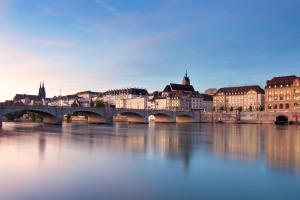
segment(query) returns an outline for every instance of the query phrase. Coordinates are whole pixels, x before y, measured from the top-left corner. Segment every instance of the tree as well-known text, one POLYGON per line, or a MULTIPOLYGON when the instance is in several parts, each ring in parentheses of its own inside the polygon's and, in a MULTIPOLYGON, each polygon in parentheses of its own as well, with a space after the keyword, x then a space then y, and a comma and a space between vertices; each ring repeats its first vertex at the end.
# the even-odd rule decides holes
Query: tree
POLYGON ((251 104, 249 107, 249 111, 252 112, 253 110, 253 108, 251 104))
POLYGON ((97 101, 96 99, 95 106, 96 107, 105 107, 104 101, 100 99, 98 99, 97 101))
POLYGON ((237 109, 240 113, 243 109, 242 107, 238 107, 237 109))

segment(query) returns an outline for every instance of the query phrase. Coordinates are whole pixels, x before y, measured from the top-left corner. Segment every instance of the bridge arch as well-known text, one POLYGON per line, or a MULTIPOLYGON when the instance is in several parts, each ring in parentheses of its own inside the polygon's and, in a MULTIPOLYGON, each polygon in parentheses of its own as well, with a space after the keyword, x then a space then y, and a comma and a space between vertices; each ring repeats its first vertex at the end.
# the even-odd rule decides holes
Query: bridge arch
POLYGON ((117 112, 115 116, 114 115, 115 120, 118 120, 118 118, 123 117, 123 120, 121 121, 125 121, 131 123, 147 123, 148 121, 149 120, 145 117, 144 113, 142 113, 134 111, 119 111, 121 112, 117 112))
POLYGON ((72 108, 66 109, 63 113, 64 117, 67 117, 68 121, 72 118, 72 116, 80 114, 83 116, 85 116, 87 118, 87 122, 90 124, 96 124, 107 123, 107 119, 106 119, 102 110, 98 111, 99 110, 83 108, 77 107, 79 108, 72 108))
POLYGON ((176 115, 176 123, 191 123, 195 122, 194 120, 194 116, 192 114, 186 113, 180 113, 176 115))
POLYGON ((60 124, 61 122, 61 117, 57 115, 57 114, 54 109, 48 108, 39 107, 29 106, 18 106, 14 107, 10 107, 3 109, 1 114, 2 116, 0 120, 2 121, 2 117, 11 114, 19 112, 30 112, 39 114, 42 118, 43 122, 49 124, 60 124))
POLYGON ((284 124, 288 124, 289 123, 289 119, 288 116, 284 115, 280 115, 276 116, 276 119, 275 124, 282 124, 280 125, 284 124))
POLYGON ((149 117, 147 118, 151 119, 149 118, 154 119, 152 120, 156 123, 171 123, 176 122, 175 116, 174 118, 171 114, 167 113, 157 112, 153 112, 155 113, 150 113, 149 117))

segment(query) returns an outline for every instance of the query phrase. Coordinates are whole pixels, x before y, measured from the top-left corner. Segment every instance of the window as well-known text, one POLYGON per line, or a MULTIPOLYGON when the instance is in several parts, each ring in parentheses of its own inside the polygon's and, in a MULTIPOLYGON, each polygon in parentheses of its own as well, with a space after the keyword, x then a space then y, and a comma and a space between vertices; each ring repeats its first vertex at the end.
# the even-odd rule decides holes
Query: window
POLYGON ((273 109, 277 109, 277 104, 274 104, 273 107, 273 109))
POLYGON ((280 100, 282 101, 284 99, 283 96, 280 96, 280 100))
POLYGON ((279 109, 283 109, 283 104, 279 104, 279 109))
POLYGON ((268 104, 268 109, 272 109, 272 105, 270 104, 268 104))
POLYGON ((289 103, 285 104, 285 108, 288 109, 289 109, 289 104, 287 104, 289 103))

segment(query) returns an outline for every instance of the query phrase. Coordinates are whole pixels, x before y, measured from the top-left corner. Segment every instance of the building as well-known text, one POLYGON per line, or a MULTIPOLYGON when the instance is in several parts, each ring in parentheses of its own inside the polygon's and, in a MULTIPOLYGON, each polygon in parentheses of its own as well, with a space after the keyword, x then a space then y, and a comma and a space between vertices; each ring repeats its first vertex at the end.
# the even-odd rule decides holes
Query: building
POLYGON ((191 97, 191 110, 197 110, 208 111, 212 111, 213 105, 213 96, 206 94, 202 94, 198 92, 195 92, 191 97))
POLYGON ((266 93, 265 107, 266 111, 272 112, 281 111, 300 111, 300 77, 298 77, 294 75, 291 76, 275 77, 270 80, 267 81, 265 89, 266 93))
POLYGON ((97 97, 101 96, 102 94, 103 93, 88 91, 82 91, 84 92, 79 92, 76 94, 79 98, 80 103, 82 107, 91 107, 97 99, 97 97))
POLYGON ((237 109, 247 111, 262 110, 264 105, 264 91, 260 86, 256 85, 255 85, 250 86, 232 87, 227 87, 219 89, 215 95, 213 97, 213 105, 216 110, 221 110, 232 111, 237 109))
POLYGON ((143 109, 141 110, 147 109, 147 97, 134 97, 136 98, 124 99, 116 99, 116 108, 135 109, 143 109))
POLYGON ((52 98, 52 99, 48 101, 48 106, 56 106, 73 107, 81 107, 82 105, 81 106, 82 97, 80 97, 77 95, 68 95, 64 96, 60 96, 56 97, 56 96, 52 98))
POLYGON ((45 105, 47 104, 47 100, 49 100, 50 99, 46 99, 46 90, 44 85, 44 81, 43 83, 40 83, 39 92, 38 90, 38 95, 19 94, 16 94, 13 100, 14 104, 29 105, 45 105))
POLYGON ((146 89, 134 88, 125 88, 127 89, 122 89, 110 90, 104 93, 102 97, 103 102, 104 102, 112 106, 116 106, 116 100, 131 99, 131 98, 142 97, 148 97, 148 92, 146 89))
POLYGON ((159 92, 157 91, 155 92, 150 95, 149 95, 147 103, 147 109, 154 110, 164 110, 168 109, 167 103, 167 99, 166 97, 162 97, 162 92, 159 92))
POLYGON ((167 104, 167 109, 172 110, 190 110, 191 108, 191 97, 195 92, 194 88, 191 84, 187 72, 186 72, 181 84, 171 83, 165 87, 161 95, 161 97, 166 98, 167 104))

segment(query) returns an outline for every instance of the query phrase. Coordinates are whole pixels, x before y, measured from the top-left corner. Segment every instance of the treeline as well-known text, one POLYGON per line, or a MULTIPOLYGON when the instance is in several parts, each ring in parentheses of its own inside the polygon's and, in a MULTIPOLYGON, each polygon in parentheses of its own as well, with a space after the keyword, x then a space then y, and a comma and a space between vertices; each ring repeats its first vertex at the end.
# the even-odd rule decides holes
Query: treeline
POLYGON ((43 118, 40 114, 28 111, 18 111, 20 112, 16 112, 5 115, 6 120, 9 121, 17 121, 21 119, 24 119, 36 122, 40 122, 44 119, 43 118))

